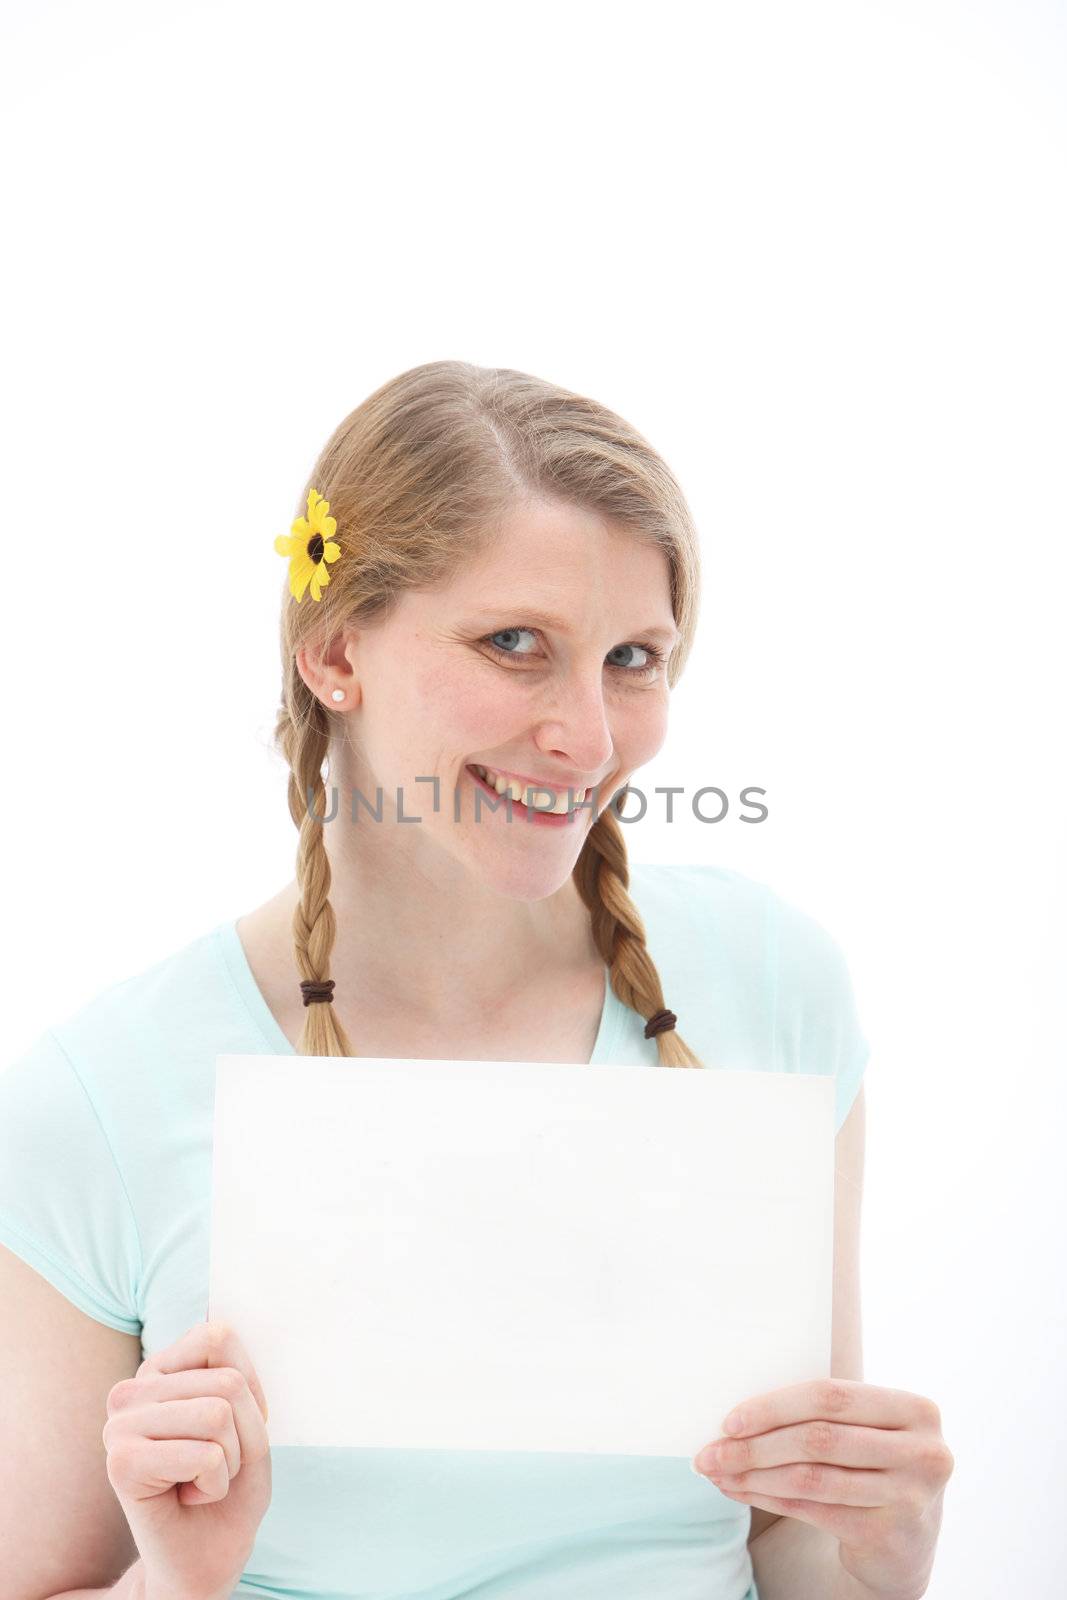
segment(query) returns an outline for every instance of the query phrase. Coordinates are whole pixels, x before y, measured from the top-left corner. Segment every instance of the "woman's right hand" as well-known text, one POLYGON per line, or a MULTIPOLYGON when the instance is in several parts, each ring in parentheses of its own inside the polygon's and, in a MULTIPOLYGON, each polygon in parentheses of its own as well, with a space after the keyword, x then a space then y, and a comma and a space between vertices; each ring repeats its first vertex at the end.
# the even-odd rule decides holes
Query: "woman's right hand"
POLYGON ((109 1390, 103 1439, 107 1449, 107 1474, 126 1516, 143 1564, 147 1600, 221 1600, 238 1583, 271 1498, 271 1456, 266 1428, 267 1400, 244 1346, 228 1323, 199 1321, 171 1345, 144 1360, 133 1378, 122 1380, 109 1390))

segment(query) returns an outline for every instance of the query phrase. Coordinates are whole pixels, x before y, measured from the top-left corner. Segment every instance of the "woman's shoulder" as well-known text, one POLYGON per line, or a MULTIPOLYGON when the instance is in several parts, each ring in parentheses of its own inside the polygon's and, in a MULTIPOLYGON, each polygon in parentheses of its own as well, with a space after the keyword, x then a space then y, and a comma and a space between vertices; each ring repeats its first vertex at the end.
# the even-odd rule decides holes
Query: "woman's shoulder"
POLYGON ((674 971, 701 983, 711 979, 750 1001, 754 1009, 774 1012, 786 1033, 798 1030, 801 1021, 843 1006, 848 1011, 853 1005, 849 967, 840 941, 820 917, 787 893, 765 881, 731 868, 705 863, 643 864, 632 866, 630 892, 644 924, 648 947, 654 958, 669 963, 674 971))
POLYGON ((743 949, 747 944, 762 955, 799 957, 806 951, 815 956, 825 955, 836 942, 821 920, 789 895, 764 880, 719 864, 701 863, 630 863, 630 894, 640 910, 678 927, 731 933, 743 949))
POLYGON ((51 1022, 17 1054, 0 1063, 0 1239, 91 1317, 130 1333, 141 1327, 141 1284, 145 1266, 193 1189, 188 1155, 207 1145, 212 1110, 214 1056, 233 1036, 232 1011, 212 929, 126 974, 51 1022))
POLYGON ((779 898, 769 884, 734 869, 711 863, 631 863, 629 892, 644 921, 648 940, 660 946, 730 949, 737 960, 762 957, 775 922, 779 898))
POLYGON ((752 876, 714 864, 637 864, 631 871, 630 893, 644 923, 649 950, 664 976, 675 1010, 685 1009, 685 1037, 703 1059, 742 1068, 831 1075, 837 1079, 836 1127, 840 1127, 858 1089, 870 1051, 860 1020, 848 962, 839 939, 818 916, 789 894, 752 876))
POLYGON ((775 892, 767 883, 739 871, 716 863, 700 862, 632 862, 628 863, 631 885, 647 892, 683 898, 697 897, 702 904, 730 902, 735 904, 760 903, 775 892))
POLYGON ((76 1035, 89 1036, 101 1029, 108 1030, 117 1024, 168 1023, 196 1024, 203 1007, 188 1003, 200 996, 209 1001, 225 975, 220 958, 221 926, 214 926, 147 962, 139 964, 102 987, 89 1001, 55 1020, 52 1030, 72 1038, 76 1035))
POLYGON ((90 1101, 110 1100, 122 1092, 126 1081, 174 1083, 179 1075, 171 1070, 183 1061, 201 1060, 206 1046, 216 1050, 233 1048, 234 1025, 241 1021, 239 1000, 224 962, 224 923, 198 935, 104 985, 84 1003, 57 1013, 17 1057, 0 1066, 0 1073, 42 1071, 63 1059, 90 1101))

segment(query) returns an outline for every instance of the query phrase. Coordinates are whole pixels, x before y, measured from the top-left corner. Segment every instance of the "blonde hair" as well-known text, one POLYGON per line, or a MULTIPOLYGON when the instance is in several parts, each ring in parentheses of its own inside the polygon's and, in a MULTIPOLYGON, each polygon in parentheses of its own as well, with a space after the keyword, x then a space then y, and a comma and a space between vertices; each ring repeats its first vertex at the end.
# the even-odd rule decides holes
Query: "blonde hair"
MULTIPOLYGON (((414 367, 383 384, 342 421, 323 447, 300 499, 299 515, 313 487, 328 501, 344 556, 332 567, 320 601, 294 602, 286 586, 281 619, 283 694, 274 740, 289 766, 288 804, 299 835, 297 873, 300 895, 292 926, 297 968, 304 980, 327 980, 337 924, 329 899, 331 873, 324 840, 325 794, 323 767, 337 732, 336 717, 305 684, 295 660, 299 649, 322 650, 341 629, 385 616, 402 591, 447 582, 459 564, 491 543, 501 518, 516 503, 531 496, 561 501, 595 513, 664 551, 668 563, 673 614, 680 636, 667 662, 668 684, 676 683, 691 649, 699 601, 700 569, 696 531, 681 489, 663 460, 631 425, 597 402, 520 371, 441 360, 414 367)), ((666 1007, 661 980, 646 946, 645 927, 630 894, 627 852, 617 810, 625 789, 593 821, 573 870, 574 882, 590 914, 592 934, 618 1000, 647 1020, 666 1007)), ((356 1055, 330 1001, 308 1003, 299 1053, 320 1056, 356 1055)), ((661 1066, 703 1065, 674 1029, 655 1034, 661 1066)))

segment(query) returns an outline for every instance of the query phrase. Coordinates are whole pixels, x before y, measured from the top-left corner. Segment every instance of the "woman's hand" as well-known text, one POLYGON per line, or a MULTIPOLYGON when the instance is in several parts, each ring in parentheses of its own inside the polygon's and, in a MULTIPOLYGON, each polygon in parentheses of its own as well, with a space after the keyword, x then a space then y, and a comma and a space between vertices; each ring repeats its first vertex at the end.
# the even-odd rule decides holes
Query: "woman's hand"
POLYGON ((271 1455, 265 1424, 267 1408, 265 1395, 244 1346, 227 1323, 198 1322, 175 1342, 143 1361, 134 1378, 120 1381, 109 1391, 104 1431, 108 1477, 123 1508, 144 1567, 146 1600, 211 1600, 230 1595, 250 1555, 260 1522, 271 1500, 271 1455))
POLYGON ((698 1452, 693 1464, 728 1497, 826 1529, 839 1540, 842 1565, 859 1582, 886 1600, 912 1600, 926 1592, 940 1527, 943 1491, 956 1463, 941 1434, 940 1411, 931 1400, 908 1392, 845 1379, 827 1379, 786 1387, 749 1398, 727 1420, 729 1434, 698 1452))

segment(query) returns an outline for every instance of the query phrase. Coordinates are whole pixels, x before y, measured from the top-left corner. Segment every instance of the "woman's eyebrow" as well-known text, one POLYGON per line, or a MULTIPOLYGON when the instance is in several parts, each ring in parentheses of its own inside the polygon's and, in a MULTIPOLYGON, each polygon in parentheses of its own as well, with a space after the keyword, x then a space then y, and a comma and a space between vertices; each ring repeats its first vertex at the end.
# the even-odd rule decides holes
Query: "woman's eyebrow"
MULTIPOLYGON (((534 607, 528 607, 519 602, 512 601, 498 606, 483 606, 480 613, 487 620, 499 619, 503 615, 511 616, 522 621, 556 629, 566 633, 572 631, 569 623, 566 619, 542 611, 534 607)), ((634 630, 634 637, 641 633, 670 642, 677 640, 679 633, 676 627, 654 626, 634 630)))

